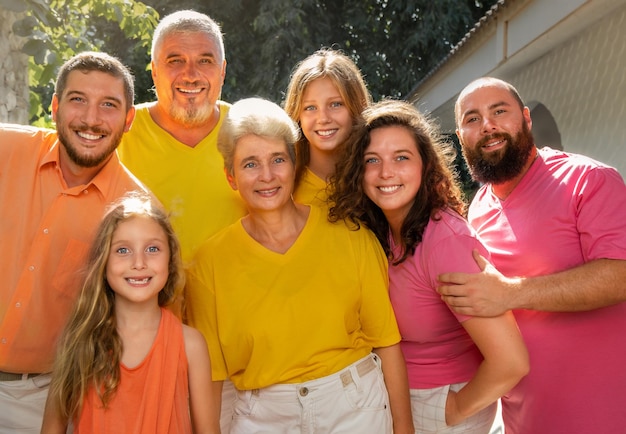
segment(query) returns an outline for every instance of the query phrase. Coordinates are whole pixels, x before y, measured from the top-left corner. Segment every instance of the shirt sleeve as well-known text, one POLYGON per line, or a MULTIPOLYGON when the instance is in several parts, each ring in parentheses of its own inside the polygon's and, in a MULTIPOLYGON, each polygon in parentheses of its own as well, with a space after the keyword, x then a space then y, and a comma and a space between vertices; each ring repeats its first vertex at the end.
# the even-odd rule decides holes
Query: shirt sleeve
POLYGON ((586 261, 604 258, 626 260, 626 187, 620 175, 615 169, 608 167, 596 167, 588 172, 579 182, 579 187, 576 193, 577 228, 580 234, 581 247, 586 261))
POLYGON ((213 380, 218 381, 226 379, 227 375, 226 365, 218 335, 216 300, 213 273, 212 248, 205 244, 197 253, 192 265, 188 271, 185 287, 185 306, 186 318, 189 325, 199 330, 206 339, 209 351, 213 380))
POLYGON ((364 334, 373 348, 390 346, 400 342, 400 335, 389 297, 388 263, 382 248, 372 232, 363 227, 357 232, 363 232, 361 239, 361 263, 362 302, 360 312, 361 324, 364 334))

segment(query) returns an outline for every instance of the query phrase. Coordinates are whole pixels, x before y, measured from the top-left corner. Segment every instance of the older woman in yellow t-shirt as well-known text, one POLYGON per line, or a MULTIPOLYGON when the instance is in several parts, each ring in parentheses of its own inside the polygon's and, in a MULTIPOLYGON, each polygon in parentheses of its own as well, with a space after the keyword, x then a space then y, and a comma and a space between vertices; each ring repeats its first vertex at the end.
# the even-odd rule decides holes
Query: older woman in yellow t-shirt
POLYGON ((321 208, 295 203, 292 197, 295 175, 293 144, 298 138, 298 127, 280 107, 268 101, 252 97, 234 104, 220 131, 218 146, 223 156, 228 181, 246 203, 248 214, 207 241, 199 250, 191 270, 187 287, 195 302, 187 307, 189 319, 204 333, 210 348, 214 382, 230 378, 238 390, 231 433, 270 432, 292 433, 307 432, 325 433, 338 432, 413 433, 406 370, 399 346, 400 337, 388 296, 387 265, 386 258, 372 233, 365 229, 353 230, 342 223, 330 223, 321 208))

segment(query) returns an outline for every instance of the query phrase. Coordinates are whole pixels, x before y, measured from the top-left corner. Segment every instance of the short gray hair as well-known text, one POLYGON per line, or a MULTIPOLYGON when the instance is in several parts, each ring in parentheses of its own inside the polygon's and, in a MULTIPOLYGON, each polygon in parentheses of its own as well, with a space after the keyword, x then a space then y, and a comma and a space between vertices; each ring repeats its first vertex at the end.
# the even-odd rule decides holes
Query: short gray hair
POLYGON ((295 142, 299 139, 300 130, 298 126, 281 107, 270 101, 260 98, 245 98, 232 105, 226 118, 220 129, 218 137, 218 148, 224 159, 224 166, 228 173, 233 174, 234 154, 237 142, 244 136, 253 135, 282 140, 286 143, 288 152, 291 160, 295 165, 295 142))
POLYGON ((181 10, 165 16, 159 23, 154 31, 151 50, 151 54, 152 60, 155 60, 155 54, 159 45, 166 36, 175 33, 204 33, 214 40, 220 51, 221 60, 225 60, 225 52, 224 48, 223 37, 220 26, 211 18, 207 15, 191 10, 181 10))

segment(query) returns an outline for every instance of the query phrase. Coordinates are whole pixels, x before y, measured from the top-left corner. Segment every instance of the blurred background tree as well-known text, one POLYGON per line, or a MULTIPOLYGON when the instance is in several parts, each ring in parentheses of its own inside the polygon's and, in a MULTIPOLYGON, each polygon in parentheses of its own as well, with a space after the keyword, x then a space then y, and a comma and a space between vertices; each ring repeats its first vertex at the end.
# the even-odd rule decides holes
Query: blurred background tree
POLYGON ((185 8, 194 9, 208 14, 221 24, 224 32, 228 65, 223 94, 224 100, 233 101, 250 96, 261 96, 279 103, 283 98, 290 74, 297 62, 321 47, 331 47, 340 49, 353 58, 362 71, 375 100, 385 97, 400 98, 408 93, 423 76, 435 66, 497 0, 490 0, 295 0, 218 0, 205 3, 194 0, 178 0, 175 6, 168 0, 143 0, 163 15, 185 8))
POLYGON ((429 71, 434 67, 497 0, 262 0, 215 0, 208 2, 197 0, 146 0, 142 2, 134 0, 0 0, 0 7, 26 14, 14 27, 16 33, 29 39, 22 50, 31 57, 31 116, 33 121, 47 115, 53 89, 53 81, 59 66, 74 53, 87 50, 105 51, 118 57, 133 70, 136 77, 136 103, 154 99, 149 68, 150 39, 159 17, 180 9, 193 9, 210 15, 221 25, 225 36, 227 72, 222 98, 232 102, 244 97, 259 96, 281 103, 292 70, 297 63, 322 46, 340 49, 353 58, 362 71, 375 100, 385 97, 402 98, 429 71))
MULTIPOLYGON (((250 96, 260 96, 278 103, 282 101, 292 70, 297 63, 321 47, 334 47, 352 57, 363 73, 375 101, 385 97, 402 98, 431 70, 440 62, 467 32, 498 0, 213 0, 209 2, 197 0, 105 0, 0 0, 0 7, 24 15, 12 26, 15 33, 28 39, 22 51, 29 55, 30 103, 31 124, 51 126, 49 110, 56 74, 60 65, 75 53, 87 50, 105 51, 121 59, 136 74, 136 103, 153 100, 152 82, 149 69, 151 37, 159 18, 176 10, 191 9, 208 14, 223 27, 228 67, 221 99, 231 102, 250 96)), ((461 180, 470 195, 474 186, 459 156, 461 180)))
POLYGON ((14 23, 13 30, 16 34, 27 39, 22 49, 29 57, 30 109, 31 124, 50 125, 49 107, 54 89, 54 81, 59 68, 65 61, 78 52, 91 50, 108 52, 123 60, 127 65, 131 66, 136 76, 136 87, 146 89, 152 86, 150 75, 146 73, 145 60, 150 48, 152 33, 158 21, 158 14, 156 10, 142 3, 128 0, 0 0, 0 7, 20 14, 24 17, 14 23))

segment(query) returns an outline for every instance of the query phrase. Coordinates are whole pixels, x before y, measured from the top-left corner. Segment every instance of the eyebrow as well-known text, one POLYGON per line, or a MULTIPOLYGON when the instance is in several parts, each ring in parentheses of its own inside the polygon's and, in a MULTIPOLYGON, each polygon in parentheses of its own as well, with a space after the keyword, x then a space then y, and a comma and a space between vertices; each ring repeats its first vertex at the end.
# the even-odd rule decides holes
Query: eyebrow
MULTIPOLYGON (((77 90, 70 90, 68 91, 67 91, 65 96, 66 98, 70 98, 73 96, 79 96, 87 98, 87 94, 84 92, 77 90)), ((121 99, 114 96, 108 95, 110 96, 105 96, 103 99, 107 101, 111 101, 115 102, 120 105, 123 105, 124 103, 121 99)))
MULTIPOLYGON (((252 155, 247 157, 246 157, 241 160, 242 163, 247 163, 245 162, 258 160, 261 158, 260 157, 256 155, 252 155)), ((288 152, 282 151, 278 151, 280 152, 275 152, 270 155, 271 159, 272 158, 279 156, 288 156, 288 152)))
MULTIPOLYGON (((504 106, 509 107, 512 105, 511 104, 505 101, 500 101, 487 106, 488 110, 493 110, 499 107, 504 106)), ((464 118, 468 116, 469 115, 475 114, 479 114, 479 109, 471 109, 465 112, 464 111, 462 118, 464 118)))
MULTIPOLYGON (((167 54, 165 57, 166 60, 172 58, 185 56, 186 55, 182 52, 174 52, 167 54)), ((218 57, 216 53, 210 52, 206 52, 201 54, 197 57, 205 58, 207 57, 217 59, 218 57)))
MULTIPOLYGON (((416 152, 417 148, 414 149, 409 147, 410 148, 404 148, 393 151, 394 156, 395 155, 400 154, 407 153, 411 154, 416 152)), ((374 151, 365 151, 363 156, 374 155, 379 155, 379 153, 374 151)))

